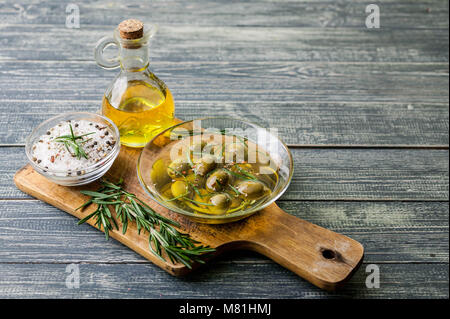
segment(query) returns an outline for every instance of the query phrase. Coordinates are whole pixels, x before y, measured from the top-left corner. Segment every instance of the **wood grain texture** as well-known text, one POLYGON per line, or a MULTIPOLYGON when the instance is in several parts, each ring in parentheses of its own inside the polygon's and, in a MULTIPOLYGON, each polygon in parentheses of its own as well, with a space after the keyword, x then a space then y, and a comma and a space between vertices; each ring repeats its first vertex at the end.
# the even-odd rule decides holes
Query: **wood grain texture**
MULTIPOLYGON (((225 62, 234 63, 251 61, 272 63, 276 61, 293 62, 327 61, 342 62, 448 62, 449 37, 448 28, 438 29, 407 29, 403 28, 374 30, 364 26, 365 12, 361 10, 362 25, 356 28, 289 28, 279 27, 201 26, 190 25, 174 26, 162 24, 151 45, 150 54, 152 61, 185 62, 189 61, 204 62, 225 62), (340 48, 337 50, 330 50, 330 48, 340 48)), ((15 61, 30 60, 64 61, 71 60, 93 61, 93 48, 98 40, 107 35, 112 35, 113 26, 86 26, 79 29, 66 29, 63 23, 59 25, 0 25, 3 45, 0 49, 0 60, 11 60, 15 61)), ((60 17, 65 19, 65 14, 60 17)))
POLYGON ((1 279, 0 284, 0 296, 8 298, 174 298, 305 298, 391 298, 395 299, 414 298, 449 298, 448 283, 448 264, 380 264, 380 289, 368 289, 365 285, 366 276, 364 264, 343 289, 334 293, 330 293, 311 286, 299 277, 283 268, 274 264, 241 262, 237 260, 229 260, 225 255, 222 260, 214 261, 203 269, 182 280, 172 277, 158 268, 148 264, 79 264, 80 274, 80 289, 68 289, 65 284, 67 264, 0 264, 1 279))
MULTIPOLYGON (((353 274, 361 264, 364 254, 364 247, 355 240, 287 214, 274 203, 245 219, 222 225, 213 225, 199 224, 184 216, 178 215, 163 207, 156 202, 148 199, 138 180, 136 170, 136 162, 141 152, 133 148, 122 147, 119 154, 112 167, 107 173, 109 180, 114 181, 123 179, 125 189, 144 200, 160 215, 176 220, 179 224, 182 232, 188 234, 198 242, 216 249, 214 256, 230 250, 247 249, 261 253, 320 288, 328 290, 334 290, 343 285, 353 274)), ((14 182, 17 187, 28 194, 61 209, 81 220, 94 211, 96 207, 89 207, 83 211, 77 209, 86 201, 86 197, 78 191, 86 187, 65 187, 54 184, 38 173, 29 164, 19 170, 14 177, 14 182)), ((191 272, 191 268, 179 263, 175 263, 159 258, 149 251, 148 234, 140 234, 134 223, 129 225, 125 235, 121 230, 121 222, 116 218, 118 228, 110 230, 109 235, 171 274, 178 276, 191 272)), ((86 222, 97 228, 94 218, 86 222)))
MULTIPOLYGON (((176 105, 180 101, 275 102, 309 101, 354 102, 448 103, 449 95, 449 72, 448 63, 413 64, 409 63, 349 63, 273 62, 269 64, 252 62, 240 63, 218 62, 184 62, 180 63, 158 62, 152 69, 169 87, 173 93, 176 105)), ((1 61, 0 66, 0 98, 6 100, 14 99, 27 100, 93 100, 100 101, 105 89, 118 72, 102 70, 92 62, 58 62, 30 61, 18 63, 11 61, 1 61)))
MULTIPOLYGON (((392 103, 380 102, 376 103, 294 102, 248 102, 250 103, 221 101, 209 102, 178 101, 176 105, 176 111, 185 121, 214 114, 218 116, 231 116, 247 119, 264 127, 277 128, 280 136, 286 144, 301 146, 361 146, 435 147, 449 146, 449 111, 447 103, 392 103)), ((0 126, 4 129, 0 130, 0 144, 23 144, 32 127, 54 115, 72 111, 87 111, 96 112, 99 108, 99 100, 86 101, 22 100, 7 100, 0 103, 0 126)))
MULTIPOLYGON (((355 200, 416 201, 420 200, 429 201, 448 201, 449 195, 449 179, 448 150, 426 150, 380 149, 291 149, 294 159, 294 177, 286 193, 281 198, 285 200, 355 200)), ((15 188, 12 182, 13 174, 26 163, 23 147, 1 147, 0 152, 2 163, 0 170, 0 199, 11 198, 30 198, 15 188)))
MULTIPOLYGON (((277 204, 288 213, 334 231, 351 237, 365 245, 365 263, 449 263, 448 203, 433 202, 320 202, 278 201, 277 204)), ((0 202, 0 263, 144 263, 149 263, 144 258, 114 240, 105 241, 104 235, 87 225, 76 225, 77 219, 54 207, 36 200, 8 200, 0 202)), ((249 252, 245 252, 234 258, 233 262, 260 262, 270 263, 272 262, 249 252)))
POLYGON ((365 289, 365 264, 339 294, 325 293, 261 256, 249 252, 228 254, 185 280, 174 279, 115 241, 105 242, 102 234, 87 226, 77 227, 72 217, 19 193, 12 184, 12 173, 24 163, 23 147, 1 147, 23 144, 23 133, 44 119, 42 113, 50 115, 66 110, 97 109, 104 90, 116 73, 101 70, 93 64, 92 50, 99 37, 111 34, 112 28, 129 15, 159 24, 160 29, 153 42, 150 53, 152 70, 165 81, 176 95, 177 117, 188 119, 210 113, 235 114, 263 124, 279 127, 283 137, 289 144, 332 147, 360 146, 415 147, 438 146, 448 149, 448 1, 430 0, 384 0, 380 2, 381 30, 367 30, 364 25, 366 0, 319 1, 265 0, 231 2, 225 0, 203 1, 156 0, 149 2, 134 0, 120 3, 114 0, 77 1, 81 12, 81 29, 65 29, 65 9, 70 0, 50 1, 7 0, 0 3, 0 198, 0 226, 0 297, 122 297, 283 298, 448 298, 448 151, 360 149, 336 150, 295 150, 296 176, 290 191, 279 205, 289 213, 357 239, 366 244, 366 261, 381 266, 381 289, 365 289), (66 264, 81 262, 82 285, 79 290, 65 289, 66 264))
MULTIPOLYGON (((251 26, 274 27, 343 27, 348 28, 363 27, 365 19, 365 7, 371 2, 366 0, 342 0, 338 2, 330 0, 317 2, 309 0, 304 1, 247 1, 231 2, 224 0, 207 1, 197 0, 191 0, 188 5, 183 1, 177 0, 173 1, 161 0, 146 2, 135 0, 130 0, 125 3, 115 2, 113 7, 109 0, 95 0, 88 3, 83 2, 79 6, 82 13, 81 24, 89 27, 103 25, 114 27, 125 18, 132 16, 147 21, 164 25, 231 26, 247 27, 251 26)), ((448 28, 448 3, 444 1, 433 1, 382 0, 383 28, 448 28)), ((37 5, 30 1, 20 0, 13 3, 0 3, 0 10, 3 14, 4 23, 21 24, 42 24, 65 25, 65 16, 62 14, 70 0, 64 0, 56 2, 42 1, 37 5)))

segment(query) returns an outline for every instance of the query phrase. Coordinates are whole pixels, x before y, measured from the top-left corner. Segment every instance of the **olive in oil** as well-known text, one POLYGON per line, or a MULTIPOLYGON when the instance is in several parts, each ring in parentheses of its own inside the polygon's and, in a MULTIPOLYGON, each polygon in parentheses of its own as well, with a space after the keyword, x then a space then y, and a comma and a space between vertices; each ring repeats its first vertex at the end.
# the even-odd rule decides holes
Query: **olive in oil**
POLYGON ((221 215, 229 214, 253 208, 263 203, 269 198, 279 182, 279 168, 269 154, 258 145, 241 136, 237 136, 221 134, 222 135, 210 135, 205 139, 201 135, 189 136, 167 145, 159 154, 152 166, 150 174, 152 183, 160 198, 170 206, 179 208, 196 214, 221 215))

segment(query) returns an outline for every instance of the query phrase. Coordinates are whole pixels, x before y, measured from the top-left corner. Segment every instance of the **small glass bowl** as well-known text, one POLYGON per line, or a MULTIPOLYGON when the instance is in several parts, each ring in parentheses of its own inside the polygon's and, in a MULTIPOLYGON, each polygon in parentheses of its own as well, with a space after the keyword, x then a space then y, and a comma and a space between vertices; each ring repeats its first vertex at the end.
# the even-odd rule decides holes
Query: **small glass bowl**
POLYGON ((102 115, 86 112, 70 112, 50 118, 42 123, 33 130, 31 134, 27 137, 25 149, 30 165, 39 173, 54 183, 65 186, 75 186, 87 184, 96 180, 104 175, 109 169, 119 154, 120 148, 120 137, 118 129, 112 121, 102 115), (50 129, 58 124, 68 120, 85 120, 108 126, 113 133, 113 137, 116 141, 112 150, 107 156, 98 162, 83 169, 86 172, 82 175, 75 175, 67 176, 68 170, 56 170, 46 169, 40 166, 32 160, 32 148, 36 141, 50 129))
POLYGON ((138 160, 137 169, 138 178, 141 185, 146 192, 150 197, 161 205, 171 210, 187 217, 196 222, 211 224, 221 224, 236 221, 249 216, 263 209, 278 199, 286 190, 293 176, 293 161, 292 156, 287 146, 271 131, 252 123, 233 118, 211 117, 184 122, 173 126, 155 136, 143 149, 138 160), (232 213, 220 215, 213 215, 201 213, 194 213, 183 209, 161 197, 152 180, 151 175, 153 164, 168 147, 187 136, 191 136, 199 132, 199 129, 206 133, 212 128, 212 132, 218 132, 229 129, 240 130, 245 133, 248 140, 256 144, 269 153, 271 157, 277 162, 279 169, 279 180, 272 193, 263 201, 256 205, 244 210, 240 210, 232 213))

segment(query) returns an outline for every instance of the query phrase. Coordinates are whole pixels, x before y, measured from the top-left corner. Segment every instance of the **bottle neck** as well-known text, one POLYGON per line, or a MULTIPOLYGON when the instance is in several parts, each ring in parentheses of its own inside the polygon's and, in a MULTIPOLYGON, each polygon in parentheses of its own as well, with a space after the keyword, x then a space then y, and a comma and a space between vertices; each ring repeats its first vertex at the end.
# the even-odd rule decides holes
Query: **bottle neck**
POLYGON ((119 62, 120 60, 121 69, 128 72, 138 72, 143 71, 147 68, 149 64, 149 60, 148 47, 146 44, 131 46, 121 46, 120 49, 119 62))

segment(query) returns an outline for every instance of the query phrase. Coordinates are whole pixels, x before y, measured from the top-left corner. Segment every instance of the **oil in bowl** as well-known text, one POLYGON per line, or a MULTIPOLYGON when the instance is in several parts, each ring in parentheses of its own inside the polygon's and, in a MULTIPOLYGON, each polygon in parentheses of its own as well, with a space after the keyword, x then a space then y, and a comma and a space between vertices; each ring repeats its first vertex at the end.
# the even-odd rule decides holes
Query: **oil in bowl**
POLYGON ((208 223, 222 223, 234 221, 248 216, 272 203, 285 191, 292 177, 293 168, 291 155, 285 144, 265 129, 252 124, 237 120, 224 118, 201 119, 207 125, 221 128, 237 126, 252 131, 254 136, 248 136, 231 130, 217 129, 212 132, 193 129, 193 121, 178 124, 159 134, 143 149, 138 162, 138 177, 141 184, 151 197, 165 207, 199 222, 208 223), (259 137, 265 138, 266 143, 260 143, 259 137))
POLYGON ((194 137, 187 137, 173 144, 162 153, 160 158, 153 165, 151 175, 154 186, 164 200, 184 210, 196 213, 215 215, 228 214, 256 206, 267 198, 275 187, 278 179, 278 168, 270 166, 270 155, 255 144, 241 137, 226 135, 209 135, 208 140, 194 137))

